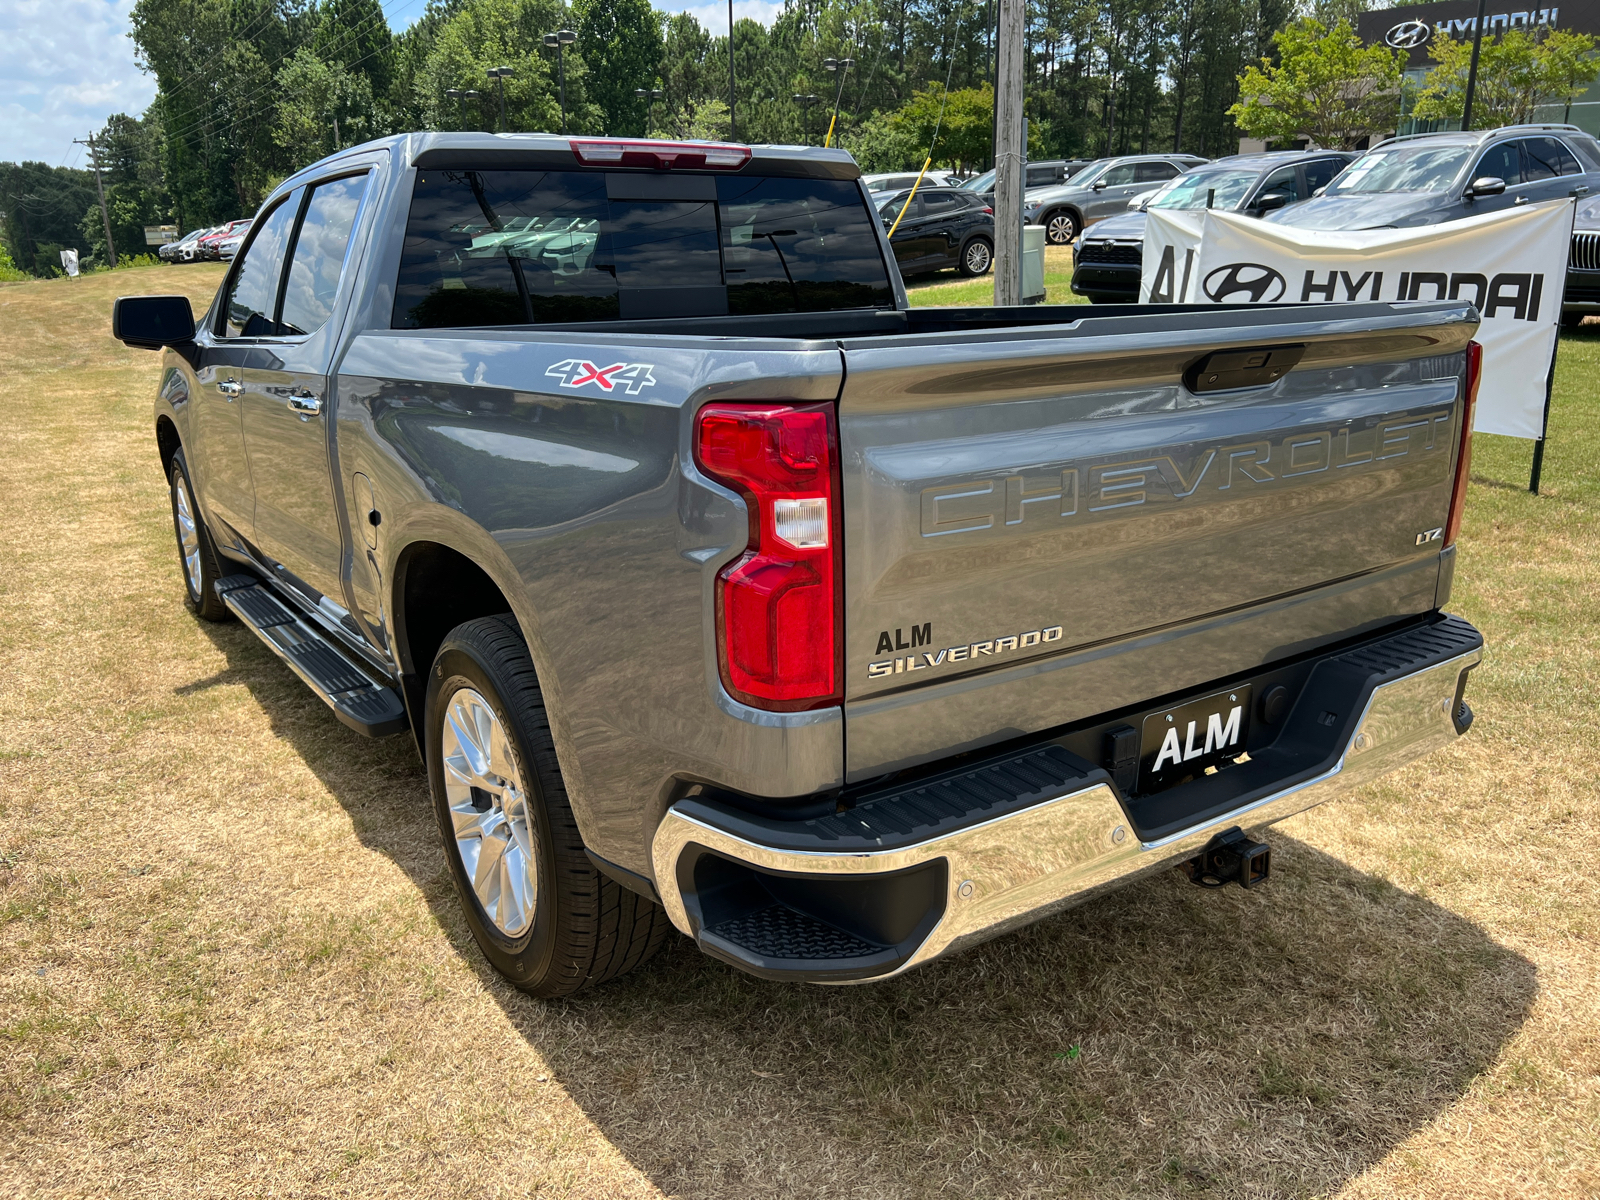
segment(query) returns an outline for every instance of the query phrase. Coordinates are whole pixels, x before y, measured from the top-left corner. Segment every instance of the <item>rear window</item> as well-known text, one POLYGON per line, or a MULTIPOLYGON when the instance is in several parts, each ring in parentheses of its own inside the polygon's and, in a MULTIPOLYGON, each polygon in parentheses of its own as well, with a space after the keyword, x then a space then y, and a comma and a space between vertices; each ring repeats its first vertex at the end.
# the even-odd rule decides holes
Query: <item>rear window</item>
POLYGON ((435 328, 816 311, 893 306, 893 296, 867 208, 854 181, 531 170, 430 170, 419 171, 409 215, 392 321, 395 328, 435 328))

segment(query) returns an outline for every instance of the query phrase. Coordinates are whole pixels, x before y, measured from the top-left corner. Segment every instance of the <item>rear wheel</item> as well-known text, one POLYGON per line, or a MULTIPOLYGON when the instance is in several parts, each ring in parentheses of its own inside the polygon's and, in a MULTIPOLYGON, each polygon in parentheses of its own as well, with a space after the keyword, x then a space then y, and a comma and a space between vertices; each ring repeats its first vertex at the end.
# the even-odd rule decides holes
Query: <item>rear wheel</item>
POLYGON ((443 642, 430 671, 425 711, 427 756, 431 788, 448 864, 472 934, 490 964, 518 988, 544 998, 568 995, 621 974, 644 962, 659 949, 671 927, 663 909, 600 873, 587 856, 565 790, 531 657, 514 619, 509 615, 473 620, 454 629, 443 642))
POLYGON ((185 602, 190 611, 206 620, 219 621, 227 619, 231 613, 216 594, 214 585, 221 575, 213 542, 195 501, 195 495, 183 450, 174 453, 169 472, 169 493, 178 548, 180 569, 185 585, 185 602))
POLYGON ((1049 214, 1044 221, 1047 240, 1053 245, 1068 245, 1075 239, 1079 231, 1078 219, 1075 214, 1068 210, 1059 210, 1049 214))
POLYGON ((989 239, 980 236, 972 239, 963 249, 959 265, 960 272, 965 276, 972 277, 982 276, 990 270, 993 259, 993 249, 989 239))

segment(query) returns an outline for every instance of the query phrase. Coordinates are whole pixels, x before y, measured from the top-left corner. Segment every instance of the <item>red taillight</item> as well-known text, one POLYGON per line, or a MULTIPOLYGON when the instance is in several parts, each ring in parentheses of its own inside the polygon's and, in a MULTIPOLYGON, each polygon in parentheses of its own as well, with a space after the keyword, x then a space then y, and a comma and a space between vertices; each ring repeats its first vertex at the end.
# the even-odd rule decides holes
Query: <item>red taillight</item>
POLYGON ((993 208, 989 206, 984 206, 981 211, 985 214, 989 215, 993 215, 993 208))
POLYGON ((1482 370, 1482 345, 1473 340, 1467 348, 1466 381, 1461 415, 1462 421, 1453 490, 1443 543, 1447 548, 1455 543, 1461 524, 1466 500, 1471 454, 1471 440, 1476 401, 1482 370))
POLYGON ((609 165, 666 169, 676 167, 682 169, 715 169, 738 170, 751 158, 751 147, 737 144, 573 138, 568 141, 577 158, 587 165, 609 165))
POLYGON ((699 411, 695 451, 697 465, 709 476, 742 494, 750 510, 750 532, 746 553, 719 573, 717 587, 717 629, 719 662, 725 687, 739 701, 770 710, 795 712, 839 703, 840 651, 838 459, 836 421, 831 403, 807 405, 711 404, 699 411))

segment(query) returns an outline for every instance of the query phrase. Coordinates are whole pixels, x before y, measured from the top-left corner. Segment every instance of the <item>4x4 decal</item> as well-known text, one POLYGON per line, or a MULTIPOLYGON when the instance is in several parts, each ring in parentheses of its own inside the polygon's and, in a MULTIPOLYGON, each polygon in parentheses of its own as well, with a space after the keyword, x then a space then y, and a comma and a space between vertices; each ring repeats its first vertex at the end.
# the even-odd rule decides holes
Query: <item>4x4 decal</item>
POLYGON ((643 388, 655 384, 652 372, 653 364, 619 362, 606 366, 599 366, 586 360, 567 359, 548 367, 545 374, 560 379, 560 387, 574 389, 593 384, 604 392, 611 392, 620 386, 630 395, 636 394, 643 388))

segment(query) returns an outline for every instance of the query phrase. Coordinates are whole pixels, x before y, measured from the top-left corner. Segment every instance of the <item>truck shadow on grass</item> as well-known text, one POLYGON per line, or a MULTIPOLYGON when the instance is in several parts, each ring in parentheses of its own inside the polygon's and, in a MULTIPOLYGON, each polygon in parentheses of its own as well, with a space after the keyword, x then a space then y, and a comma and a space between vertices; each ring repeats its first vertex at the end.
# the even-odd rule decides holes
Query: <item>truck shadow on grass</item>
POLYGON ((358 839, 404 869, 512 1024, 550 1066, 551 1082, 528 1081, 527 1105, 541 1104, 541 1088, 560 1085, 611 1143, 666 1194, 689 1197, 781 1195, 1270 1196, 1333 1193, 1451 1106, 1522 1026, 1537 990, 1534 966, 1458 915, 1283 835, 1274 837, 1274 877, 1263 889, 1206 891, 1167 871, 998 941, 883 984, 839 989, 774 984, 741 975, 675 936, 660 956, 628 977, 566 1002, 538 1002, 508 987, 476 951, 447 880, 420 761, 406 737, 372 743, 349 732, 242 628, 207 630, 230 663, 219 678, 246 684, 287 739, 348 812, 358 839))

